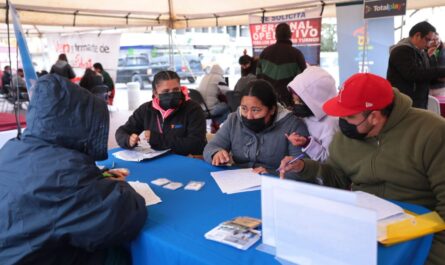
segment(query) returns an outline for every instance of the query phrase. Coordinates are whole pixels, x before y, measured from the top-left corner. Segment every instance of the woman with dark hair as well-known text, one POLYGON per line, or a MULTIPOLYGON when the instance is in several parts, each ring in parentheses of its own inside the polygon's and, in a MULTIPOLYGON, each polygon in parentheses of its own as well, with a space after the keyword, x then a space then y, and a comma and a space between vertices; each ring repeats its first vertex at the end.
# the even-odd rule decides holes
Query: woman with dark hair
POLYGON ((237 111, 230 114, 225 123, 216 134, 214 138, 207 144, 204 150, 204 158, 207 162, 217 166, 226 164, 233 159, 234 164, 243 167, 252 167, 256 173, 274 173, 284 156, 294 156, 302 154, 301 147, 295 147, 286 139, 286 135, 295 132, 301 135, 309 136, 305 123, 296 117, 290 112, 277 103, 277 98, 270 83, 263 80, 257 80, 251 82, 241 93, 241 104, 237 111))
POLYGON ((59 55, 58 59, 55 64, 51 67, 50 73, 52 74, 54 73, 60 75, 69 79, 73 79, 76 76, 71 66, 69 65, 68 60, 66 54, 63 54, 63 53, 59 55))
POLYGON ((96 72, 89 68, 87 68, 86 67, 85 72, 79 83, 80 86, 90 91, 92 91, 93 88, 100 85, 103 85, 103 80, 102 76, 96 74, 96 72))
POLYGON ((182 155, 201 155, 206 142, 206 125, 205 116, 201 106, 190 99, 186 88, 180 86, 180 79, 176 72, 170 71, 161 71, 155 75, 152 83, 153 89, 153 100, 145 103, 135 110, 126 123, 118 128, 115 135, 117 143, 123 148, 130 149, 135 147, 139 141, 147 141, 153 149, 161 150, 170 149, 174 153, 182 155), (144 137, 139 137, 142 132, 144 137))

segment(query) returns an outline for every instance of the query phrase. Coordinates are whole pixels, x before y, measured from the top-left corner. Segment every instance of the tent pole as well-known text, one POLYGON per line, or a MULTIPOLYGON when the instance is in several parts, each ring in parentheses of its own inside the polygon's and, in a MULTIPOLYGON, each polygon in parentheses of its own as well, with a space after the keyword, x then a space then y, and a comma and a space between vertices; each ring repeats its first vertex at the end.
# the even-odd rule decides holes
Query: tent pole
POLYGON ((173 37, 172 35, 173 25, 174 27, 173 22, 174 17, 173 12, 173 8, 172 1, 174 0, 168 0, 169 10, 169 19, 167 31, 168 32, 169 50, 169 64, 173 71, 175 68, 174 62, 173 47, 173 37))

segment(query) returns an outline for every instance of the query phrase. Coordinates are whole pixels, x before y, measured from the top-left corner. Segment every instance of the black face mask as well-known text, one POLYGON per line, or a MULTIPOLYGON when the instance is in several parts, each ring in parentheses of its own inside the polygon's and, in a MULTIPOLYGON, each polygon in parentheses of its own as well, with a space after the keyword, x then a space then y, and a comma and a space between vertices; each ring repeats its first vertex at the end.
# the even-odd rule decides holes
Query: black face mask
MULTIPOLYGON (((362 140, 366 137, 369 132, 365 133, 359 133, 357 129, 357 126, 359 125, 354 125, 349 123, 345 120, 341 118, 339 120, 339 126, 342 133, 346 136, 353 139, 362 140)), ((364 122, 366 120, 365 118, 364 122)), ((359 126, 361 124, 360 122, 359 126)))
POLYGON ((293 107, 293 114, 297 116, 298 117, 305 117, 314 116, 313 112, 310 109, 307 105, 303 104, 295 104, 293 107))
POLYGON ((264 130, 267 126, 267 125, 265 122, 265 117, 256 119, 248 119, 243 116, 242 117, 242 121, 245 126, 256 133, 258 133, 264 130))
POLYGON ((176 108, 184 102, 184 96, 182 92, 169 92, 171 93, 167 93, 159 94, 159 103, 161 108, 165 110, 172 109, 176 108))

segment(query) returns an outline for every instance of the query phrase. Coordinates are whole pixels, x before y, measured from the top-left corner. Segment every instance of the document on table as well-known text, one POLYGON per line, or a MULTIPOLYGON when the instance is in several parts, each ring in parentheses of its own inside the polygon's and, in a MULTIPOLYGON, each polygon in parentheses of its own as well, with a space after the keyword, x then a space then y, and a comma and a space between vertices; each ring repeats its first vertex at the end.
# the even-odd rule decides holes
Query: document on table
POLYGON ((261 175, 254 173, 250 167, 246 169, 240 169, 211 172, 211 175, 214 179, 223 193, 231 194, 241 192, 249 191, 249 189, 256 188, 261 186, 261 175))
POLYGON ((404 213, 404 210, 399 206, 386 200, 380 198, 374 195, 365 192, 359 191, 354 192, 357 196, 357 206, 373 210, 377 213, 377 220, 381 220, 386 218, 404 213))
POLYGON ((351 264, 372 265, 377 264, 377 246, 376 242, 377 228, 376 213, 372 210, 357 206, 357 196, 354 192, 346 191, 288 180, 283 180, 264 176, 261 190, 263 243, 269 251, 275 246, 275 256, 290 263, 303 265, 318 264, 343 265, 351 264))
POLYGON ((139 194, 144 198, 146 206, 154 205, 155 204, 162 202, 162 201, 154 192, 147 183, 145 183, 137 181, 133 182, 134 181, 129 181, 128 184, 139 194))
POLYGON ((157 151, 145 146, 144 147, 140 146, 138 146, 131 150, 124 150, 113 153, 114 156, 119 159, 127 161, 139 162, 143 160, 150 159, 161 155, 169 151, 171 149, 157 151))

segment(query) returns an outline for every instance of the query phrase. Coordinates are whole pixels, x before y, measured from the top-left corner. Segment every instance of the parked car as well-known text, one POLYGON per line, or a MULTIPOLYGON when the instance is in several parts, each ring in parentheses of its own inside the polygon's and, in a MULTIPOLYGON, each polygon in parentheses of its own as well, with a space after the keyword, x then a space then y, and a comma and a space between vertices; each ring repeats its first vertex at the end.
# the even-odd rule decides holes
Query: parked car
POLYGON ((149 82, 152 78, 152 74, 148 58, 144 56, 128 56, 124 58, 120 58, 118 63, 118 67, 116 79, 116 83, 139 82, 142 89, 144 86, 144 81, 149 82))
MULTIPOLYGON (((196 82, 196 78, 204 74, 201 62, 201 60, 198 56, 192 55, 184 55, 174 54, 174 71, 176 71, 181 79, 183 80, 187 79, 190 83, 196 82)), ((151 70, 153 75, 161 71, 166 70, 173 70, 169 63, 170 59, 168 55, 162 55, 164 56, 157 57, 152 59, 150 65, 151 70)))

